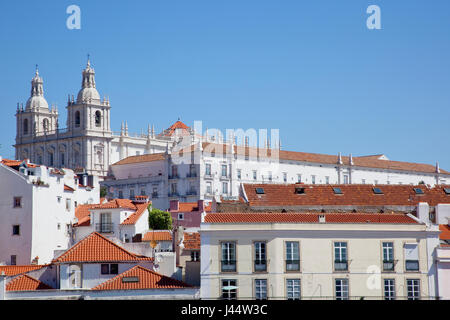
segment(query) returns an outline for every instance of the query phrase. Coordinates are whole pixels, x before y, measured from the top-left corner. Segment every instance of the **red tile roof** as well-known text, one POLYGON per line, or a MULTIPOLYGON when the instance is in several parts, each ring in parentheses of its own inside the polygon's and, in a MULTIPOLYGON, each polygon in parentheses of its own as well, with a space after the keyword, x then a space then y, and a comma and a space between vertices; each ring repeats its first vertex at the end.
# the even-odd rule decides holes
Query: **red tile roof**
POLYGON ((142 241, 146 242, 149 241, 155 240, 156 241, 172 241, 172 235, 170 231, 168 230, 157 230, 153 231, 150 231, 144 234, 142 241))
POLYGON ((74 192, 75 190, 72 188, 66 185, 64 185, 64 191, 74 192))
POLYGON ((166 154, 164 153, 155 153, 151 154, 139 155, 134 156, 130 156, 119 161, 111 165, 121 165, 134 163, 149 162, 157 161, 161 161, 166 159, 166 154))
POLYGON ((196 232, 195 233, 191 233, 185 232, 184 235, 184 239, 183 244, 185 249, 188 250, 200 250, 200 233, 196 232))
POLYGON ((126 199, 114 199, 105 203, 99 204, 98 204, 91 209, 114 209, 118 208, 136 210, 137 208, 135 204, 132 200, 126 199))
POLYGON ((440 240, 450 240, 450 226, 448 225, 442 224, 440 225, 439 226, 439 230, 442 231, 439 236, 440 240))
POLYGON ((12 265, 8 265, 6 266, 0 266, 0 274, 4 271, 6 276, 13 276, 31 271, 40 269, 46 266, 47 265, 30 265, 20 266, 12 265))
POLYGON ((53 289, 53 288, 44 283, 25 274, 17 277, 10 281, 6 286, 6 291, 25 291, 44 290, 53 289))
POLYGON ((383 214, 351 213, 325 213, 321 214, 311 213, 211 213, 206 215, 205 219, 205 223, 319 223, 319 215, 325 215, 326 223, 370 223, 393 224, 417 224, 417 222, 413 219, 404 214, 383 214))
POLYGON ((450 203, 450 195, 445 194, 444 189, 445 186, 439 185, 429 189, 426 185, 376 185, 384 194, 374 194, 373 189, 374 185, 359 185, 355 184, 337 185, 329 185, 317 184, 313 185, 295 184, 286 185, 282 184, 243 184, 244 188, 250 207, 267 207, 312 206, 386 206, 390 205, 407 206, 415 206, 420 202, 426 202, 430 205, 433 206, 439 203, 450 203), (295 194, 295 188, 305 188, 305 194, 295 194), (424 195, 417 195, 413 188, 419 188, 423 190, 424 195), (339 187, 343 194, 335 194, 332 187, 339 187), (264 188, 264 194, 256 194, 256 188, 264 188))
POLYGON ((76 226, 80 227, 83 226, 89 226, 90 224, 90 209, 91 209, 98 205, 99 204, 81 204, 83 205, 78 205, 75 209, 75 216, 78 220, 76 226))
POLYGON ((85 238, 77 243, 57 258, 52 261, 56 263, 77 262, 90 262, 135 261, 147 260, 149 261, 153 260, 152 258, 139 256, 124 249, 110 240, 96 232, 94 232, 85 238))
POLYGON ((146 211, 148 207, 149 203, 135 203, 136 211, 124 220, 121 224, 124 225, 134 225, 146 211))
POLYGON ((189 133, 189 127, 182 122, 181 121, 177 121, 167 129, 163 131, 160 135, 168 136, 172 136, 176 131, 178 129, 180 129, 181 130, 183 135, 188 135, 189 133))
POLYGON ((27 167, 32 168, 38 167, 40 166, 32 163, 29 163, 28 160, 30 159, 20 160, 2 159, 0 162, 5 165, 11 167, 19 167, 25 160, 27 164, 27 167))
MULTIPOLYGON (((198 207, 198 202, 179 202, 179 211, 173 210, 170 212, 181 212, 179 213, 188 212, 196 212, 199 210, 198 207)), ((211 201, 209 204, 205 206, 205 212, 211 212, 212 205, 211 201)))
POLYGON ((183 282, 157 273, 141 266, 135 266, 129 270, 91 289, 94 290, 129 290, 152 289, 175 289, 190 288, 192 286, 183 282))

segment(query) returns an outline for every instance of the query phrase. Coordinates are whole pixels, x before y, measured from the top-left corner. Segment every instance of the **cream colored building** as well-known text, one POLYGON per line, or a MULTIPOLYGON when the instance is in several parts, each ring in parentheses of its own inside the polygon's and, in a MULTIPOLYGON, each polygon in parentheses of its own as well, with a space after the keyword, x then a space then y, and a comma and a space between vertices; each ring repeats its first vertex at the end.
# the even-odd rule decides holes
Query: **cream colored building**
POLYGON ((402 299, 412 298, 425 299, 434 298, 434 283, 436 279, 427 276, 431 266, 430 260, 432 248, 427 248, 427 239, 438 238, 439 231, 431 231, 426 225, 410 215, 394 214, 327 213, 322 214, 298 213, 211 213, 204 217, 201 227, 201 299, 235 298, 240 299, 286 299, 290 298, 311 299, 383 299, 387 298, 402 299))

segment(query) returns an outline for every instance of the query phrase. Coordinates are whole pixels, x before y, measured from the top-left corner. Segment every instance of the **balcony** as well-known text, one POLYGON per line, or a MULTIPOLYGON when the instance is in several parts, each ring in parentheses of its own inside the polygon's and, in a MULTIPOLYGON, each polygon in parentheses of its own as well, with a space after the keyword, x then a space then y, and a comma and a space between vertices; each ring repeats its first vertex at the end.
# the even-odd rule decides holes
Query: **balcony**
POLYGON ((267 261, 265 260, 255 260, 254 263, 254 271, 257 272, 263 272, 267 271, 267 261))
POLYGON ((405 263, 405 267, 406 271, 419 271, 419 261, 417 260, 406 260, 405 263))
POLYGON ((153 199, 158 198, 158 193, 157 192, 153 192, 152 194, 152 198, 155 198, 153 199))
POLYGON ((179 175, 177 174, 172 174, 174 175, 169 175, 168 178, 169 180, 178 179, 179 179, 179 175))
POLYGON ((168 195, 168 197, 179 197, 180 196, 178 192, 169 192, 168 195))
POLYGON ((95 230, 100 233, 113 233, 113 228, 114 224, 112 223, 96 223, 95 226, 95 230))
POLYGON ((195 178, 197 177, 197 173, 195 172, 190 172, 186 174, 186 178, 195 178))
POLYGON ((197 194, 196 190, 190 190, 186 192, 186 196, 193 196, 197 195, 197 194))
POLYGON ((221 271, 224 272, 236 272, 236 260, 222 260, 221 263, 221 271))
POLYGON ((286 271, 299 271, 300 269, 300 260, 286 260, 286 271))
POLYGON ((348 261, 346 260, 335 260, 334 265, 334 270, 337 271, 348 271, 348 261))
POLYGON ((383 261, 383 271, 394 271, 395 268, 394 261, 383 261))

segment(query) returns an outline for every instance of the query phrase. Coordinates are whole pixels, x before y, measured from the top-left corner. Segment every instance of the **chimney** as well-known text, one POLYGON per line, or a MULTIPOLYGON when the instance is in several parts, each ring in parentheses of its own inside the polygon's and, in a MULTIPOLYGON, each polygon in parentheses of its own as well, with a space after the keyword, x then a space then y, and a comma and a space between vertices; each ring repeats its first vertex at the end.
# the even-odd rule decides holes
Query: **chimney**
POLYGON ((319 215, 318 218, 319 223, 325 223, 326 221, 325 215, 319 215))
POLYGON ((178 211, 179 209, 179 200, 171 200, 170 203, 170 207, 169 211, 178 211))
POLYGON ((429 204, 425 202, 419 202, 417 208, 417 218, 423 222, 425 223, 429 223, 429 204))
POLYGON ((202 213, 203 212, 205 211, 204 200, 198 200, 198 211, 202 213))

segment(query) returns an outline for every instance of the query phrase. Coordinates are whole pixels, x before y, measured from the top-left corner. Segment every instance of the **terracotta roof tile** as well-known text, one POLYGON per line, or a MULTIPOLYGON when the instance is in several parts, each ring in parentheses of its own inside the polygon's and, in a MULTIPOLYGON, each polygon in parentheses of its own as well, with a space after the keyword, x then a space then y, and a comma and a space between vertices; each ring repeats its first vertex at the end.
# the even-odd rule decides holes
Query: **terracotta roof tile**
POLYGON ((135 266, 129 270, 91 289, 94 290, 128 290, 151 289, 175 289, 190 288, 192 286, 183 282, 157 273, 141 266, 135 266))
MULTIPOLYGON (((197 212, 198 210, 198 203, 196 202, 179 202, 179 210, 177 211, 170 211, 173 212, 197 212)), ((205 206, 205 212, 211 212, 212 205, 211 201, 209 204, 205 206)))
POLYGON ((81 204, 83 205, 78 205, 75 209, 75 216, 78 220, 77 224, 75 225, 80 227, 83 226, 89 226, 90 224, 90 209, 91 209, 98 205, 99 204, 81 204))
POLYGON ((69 186, 65 185, 64 186, 64 191, 74 192, 75 190, 69 186))
POLYGON ((96 232, 94 232, 85 238, 77 243, 57 258, 52 261, 56 263, 77 262, 101 262, 124 261, 129 261, 152 260, 152 258, 144 257, 139 256, 124 249, 110 240, 96 232))
POLYGON ((27 275, 22 275, 15 278, 9 282, 6 286, 6 291, 25 291, 44 290, 53 289, 53 288, 42 282, 27 275))
POLYGON ((147 210, 149 203, 137 203, 139 204, 135 204, 136 210, 136 211, 124 220, 121 224, 124 225, 132 225, 136 223, 145 212, 147 210))
POLYGON ((183 245, 184 243, 184 248, 188 250, 200 250, 200 233, 196 232, 195 233, 191 233, 185 232, 184 234, 184 238, 183 245))
POLYGON ((383 214, 351 213, 326 213, 322 214, 310 213, 211 213, 206 215, 205 219, 205 223, 319 223, 319 215, 325 215, 326 223, 371 223, 394 224, 417 224, 417 222, 413 219, 404 214, 383 214))
POLYGON ((146 242, 149 241, 155 240, 156 241, 172 241, 172 235, 170 231, 168 230, 157 230, 153 231, 150 231, 144 234, 142 241, 146 242))
POLYGON ((131 156, 123 159, 111 165, 121 165, 134 163, 149 162, 157 161, 161 161, 166 159, 166 157, 165 153, 152 153, 154 154, 150 154, 131 156))
POLYGON ((450 226, 448 225, 442 224, 440 225, 439 226, 439 230, 442 231, 439 236, 440 240, 450 240, 450 226))
POLYGON ((13 276, 32 271, 40 269, 46 266, 47 265, 28 265, 22 266, 12 265, 8 265, 6 266, 0 266, 0 274, 4 271, 6 276, 13 276))
POLYGON ((278 184, 244 184, 244 187, 250 207, 280 207, 285 208, 299 206, 383 206, 391 205, 408 206, 415 206, 420 202, 426 202, 430 205, 433 206, 439 203, 450 203, 450 195, 445 194, 444 189, 445 186, 439 185, 429 189, 426 185, 377 185, 384 194, 374 194, 373 190, 374 186, 366 184, 362 185, 353 184, 339 185, 323 185, 317 184, 313 185, 295 184, 288 185, 278 184), (304 188, 305 194, 295 194, 296 188, 304 188), (414 188, 421 188, 425 194, 419 195, 415 193, 414 188), (343 194, 335 194, 333 188, 338 186, 343 194), (264 194, 256 194, 256 188, 264 188, 264 194))

